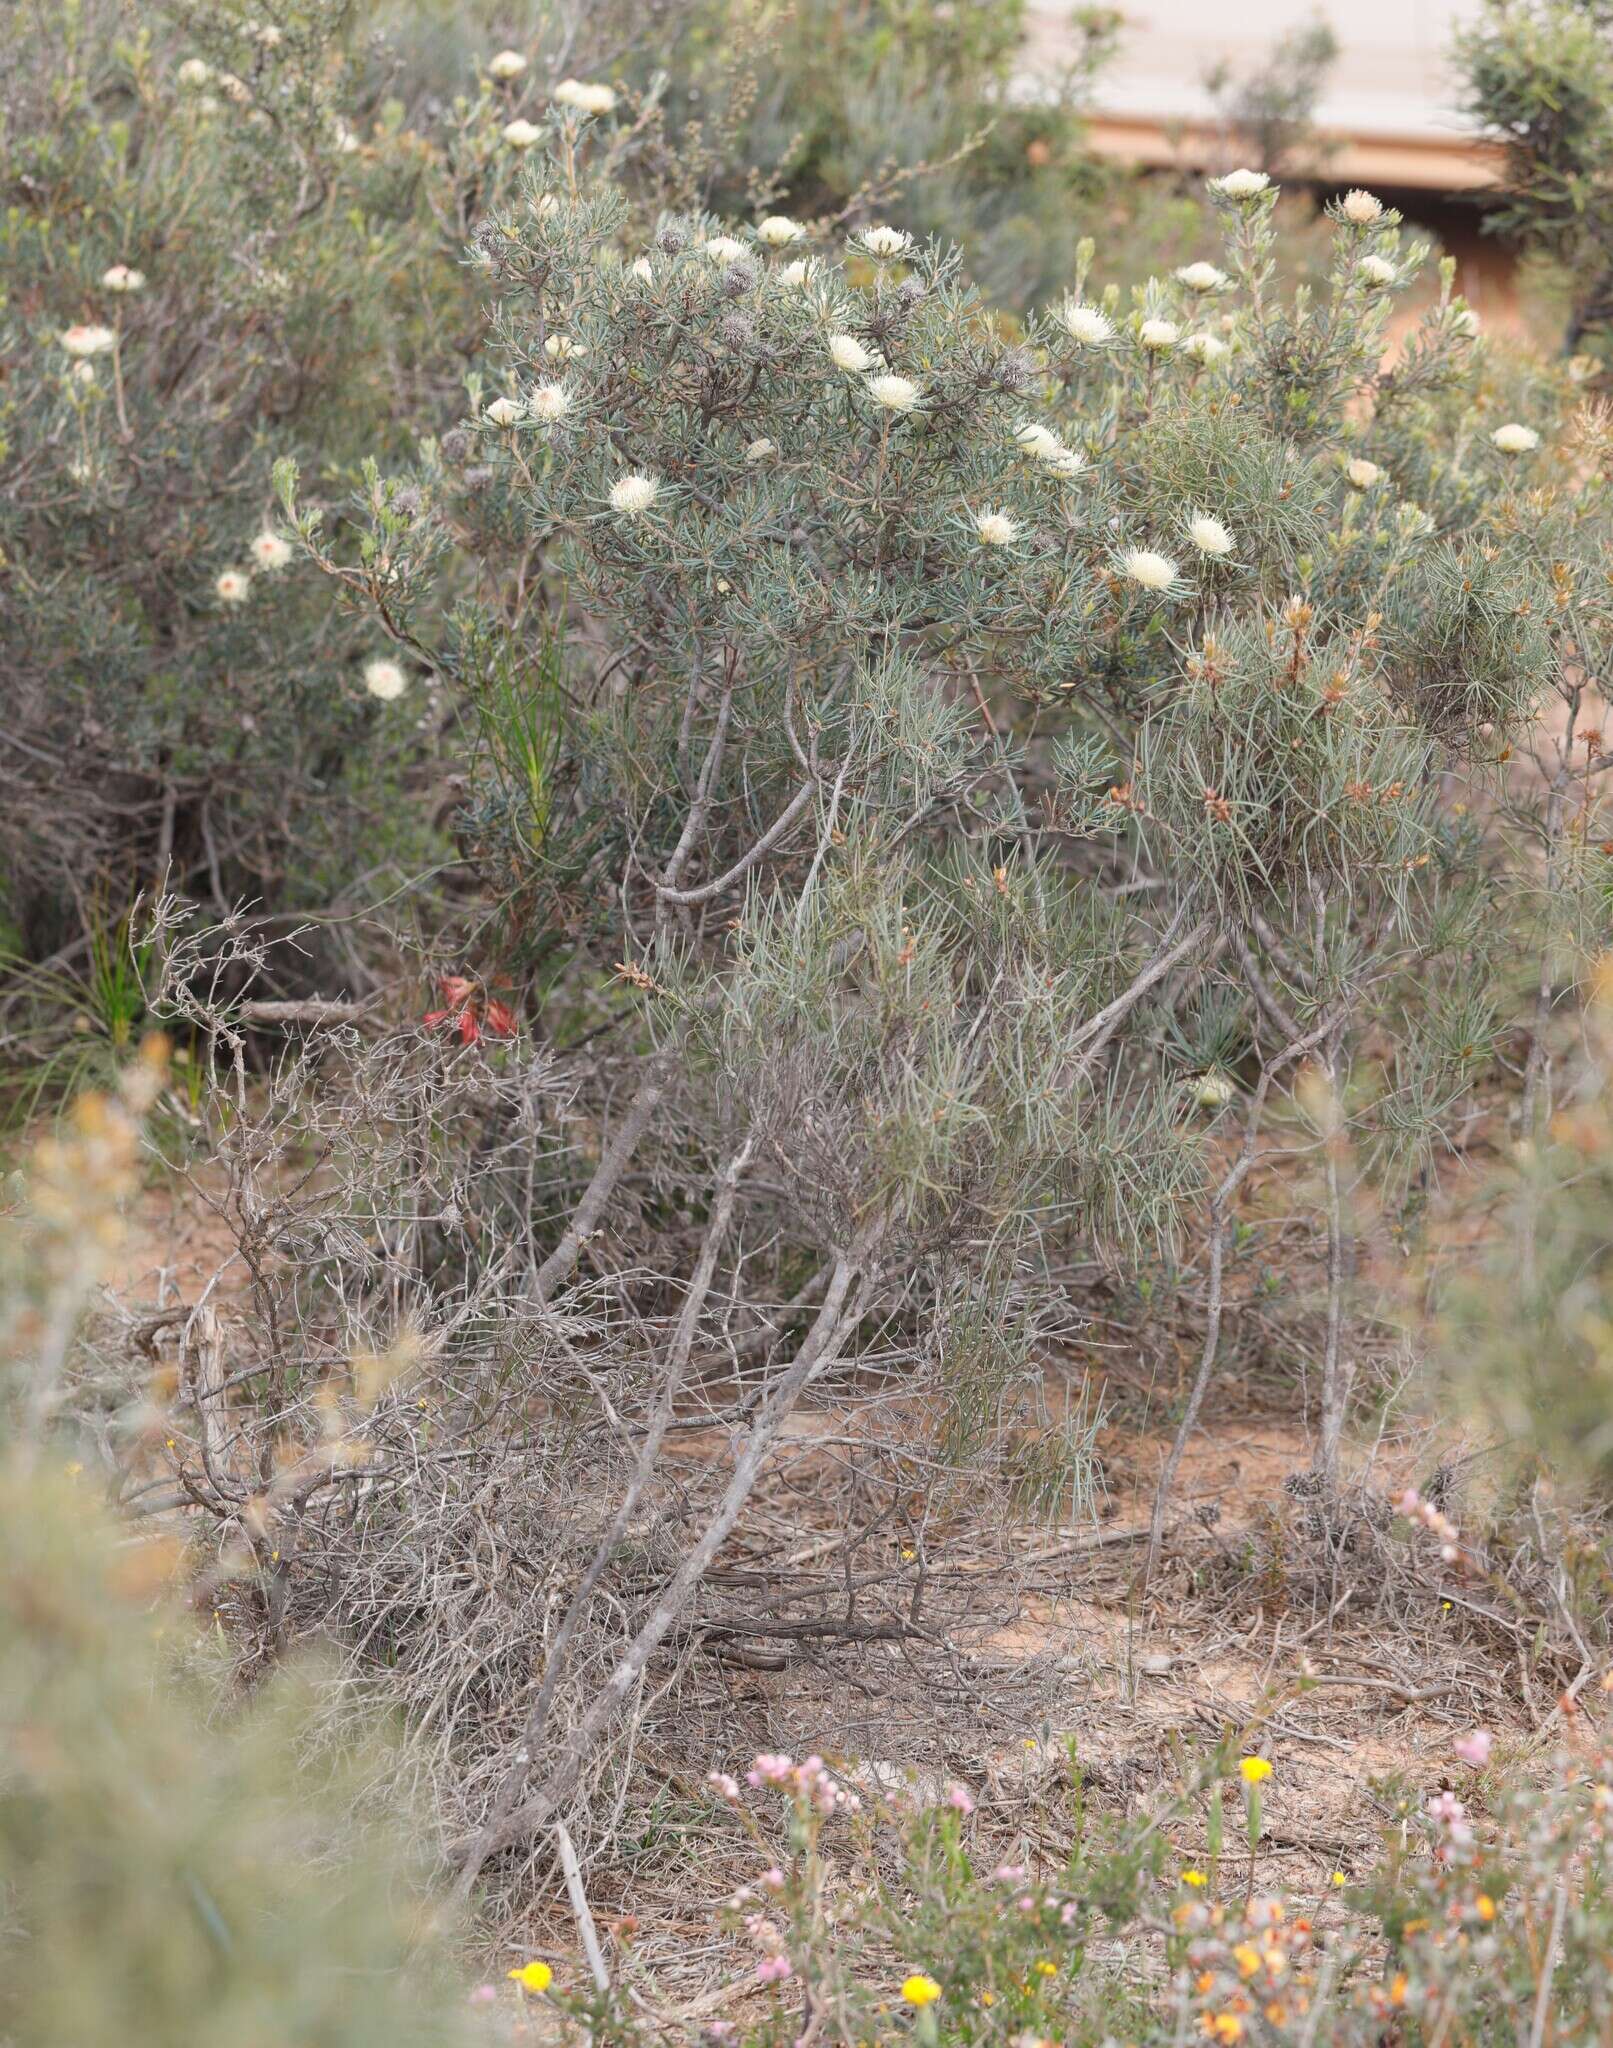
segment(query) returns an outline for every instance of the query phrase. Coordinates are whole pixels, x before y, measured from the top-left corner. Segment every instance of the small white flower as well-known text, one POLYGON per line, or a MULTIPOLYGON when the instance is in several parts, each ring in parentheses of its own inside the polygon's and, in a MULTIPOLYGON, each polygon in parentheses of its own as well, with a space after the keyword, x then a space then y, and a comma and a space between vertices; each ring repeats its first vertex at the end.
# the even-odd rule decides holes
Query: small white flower
POLYGON ((912 246, 912 236, 905 232, 885 225, 878 225, 863 231, 853 239, 868 253, 881 260, 891 260, 905 254, 912 246))
POLYGON ((93 363, 89 361, 78 361, 73 365, 69 374, 73 382, 82 386, 96 386, 98 382, 97 372, 93 363))
POLYGON ((1189 537, 1200 552, 1213 557, 1223 557, 1230 553, 1234 545, 1233 535, 1221 520, 1206 513, 1198 513, 1191 518, 1188 528, 1189 537))
POLYGON ((1346 479, 1355 489, 1364 491, 1373 487, 1379 482, 1382 472, 1379 466, 1363 458, 1354 458, 1347 463, 1345 470, 1346 479))
POLYGON ((1072 298, 1065 301, 1056 314, 1058 321, 1076 342, 1085 346, 1101 346, 1111 341, 1114 335, 1113 323, 1100 309, 1072 298))
POLYGON ((1080 476, 1087 466, 1085 456, 1079 451, 1060 445, 1055 452, 1043 459, 1048 470, 1053 474, 1067 480, 1080 476))
POLYGON ((744 243, 731 236, 719 235, 708 238, 702 243, 702 251, 712 262, 731 263, 743 257, 747 252, 744 243))
POLYGON ((1529 453, 1539 447, 1540 440, 1538 432, 1518 422, 1510 422, 1497 428, 1490 437, 1494 446, 1501 451, 1512 454, 1529 453))
POLYGON ((102 287, 111 293, 128 294, 140 291, 145 287, 146 279, 144 273, 138 269, 119 262, 104 272, 101 281, 102 287))
POLYGON ((542 129, 528 119, 518 118, 506 124, 502 130, 503 139, 513 148, 523 151, 530 148, 541 139, 542 129))
POLYGON ((910 380, 897 374, 889 373, 869 378, 866 388, 879 405, 891 411, 905 414, 915 409, 920 396, 919 387, 910 380))
POLYGON ((1019 447, 1032 458, 1043 461, 1051 461, 1062 452, 1062 445, 1057 436, 1041 423, 1025 422, 1015 428, 1015 440, 1019 447))
POLYGON ((620 478, 612 487, 609 496, 611 507, 621 515, 635 517, 646 513, 657 499, 661 486, 656 478, 647 474, 635 473, 620 478))
POLYGON ((1210 365, 1224 358, 1229 353, 1229 345, 1221 339, 1206 332, 1196 332, 1187 336, 1181 346, 1184 353, 1203 364, 1210 365))
POLYGON ((521 418, 523 409, 519 402, 507 396, 501 396, 490 403, 485 409, 485 417, 496 425, 502 427, 509 427, 521 418))
POLYGON ((544 352, 552 361, 565 362, 585 356, 588 352, 586 346, 562 334, 552 334, 544 341, 544 352))
POLYGON ((1209 180, 1210 188, 1230 198, 1241 201, 1254 198, 1269 188, 1271 180, 1268 174, 1248 168, 1240 168, 1220 178, 1209 180))
POLYGON ((830 335, 827 345, 829 354, 836 367, 850 374, 863 374, 874 366, 875 358, 854 336, 838 333, 830 335))
POLYGON ((1347 222, 1359 226, 1369 226, 1381 219, 1384 211, 1382 201, 1369 192, 1356 188, 1347 192, 1341 204, 1341 210, 1347 222))
POLYGON ((115 344, 116 337, 113 331, 103 326, 81 324, 72 326, 59 335, 59 343, 69 356, 79 359, 89 358, 109 351, 115 344))
POLYGON ((277 533, 266 529, 258 534, 251 543, 250 551, 259 568, 269 572, 277 571, 286 567, 291 560, 293 551, 289 543, 277 533))
POLYGON ((774 215, 763 218, 756 230, 758 239, 765 245, 772 248, 781 248, 787 246, 801 238, 805 231, 801 224, 784 215, 774 215))
POLYGON ((649 283, 653 281, 654 273, 652 264, 647 257, 639 256, 629 267, 629 274, 640 282, 649 283))
POLYGON ((1430 514, 1422 507, 1413 502, 1407 501, 1398 508, 1396 514, 1396 525, 1403 534, 1409 537, 1423 535, 1433 531, 1434 521, 1430 514))
POLYGON ((609 85, 566 79, 554 88, 553 98, 557 103, 589 115, 603 116, 613 111, 617 103, 617 94, 609 85))
POLYGON ((1173 348, 1179 339, 1179 329, 1175 323, 1163 319, 1155 318, 1142 321, 1138 336, 1140 344, 1144 349, 1152 351, 1164 351, 1173 348))
POLYGON ((1231 283, 1228 275, 1210 262, 1199 261, 1179 268, 1174 273, 1178 281, 1193 293, 1209 293, 1223 290, 1231 283))
POLYGON ((200 90, 210 82, 212 77, 211 67, 201 58, 192 57, 185 60, 179 65, 176 75, 177 81, 182 87, 193 90, 200 90))
POLYGON ((1357 265, 1358 272, 1373 286, 1386 286, 1395 282, 1398 275, 1397 267, 1386 258, 1375 254, 1362 256, 1357 265))
POLYGON ((1140 549, 1126 552, 1122 558, 1122 567, 1131 579, 1146 588, 1162 591, 1171 587, 1178 577, 1178 565, 1172 559, 1152 550, 1140 549))
POLYGON ((532 203, 532 210, 538 219, 550 219, 560 212, 560 201, 556 195, 550 192, 544 192, 535 197, 532 203))
POLYGON ((572 407, 572 396, 563 384, 548 382, 536 387, 528 402, 528 410, 533 418, 545 424, 557 424, 568 415, 572 407))
POLYGON ((760 437, 749 443, 744 452, 746 462, 754 464, 765 460, 777 453, 775 444, 770 438, 760 437))
POLYGON ((1198 1106, 1209 1109, 1219 1109, 1228 1105, 1234 1098, 1236 1092, 1232 1079, 1222 1072, 1213 1070, 1201 1075, 1194 1090, 1194 1100, 1198 1106))
POLYGON ((248 571, 231 569, 220 573, 214 584, 215 594, 221 603, 233 606, 243 604, 248 598, 250 587, 250 577, 248 571))
POLYGON ((278 25, 271 23, 264 24, 247 24, 248 32, 260 48, 272 50, 280 47, 284 40, 283 32, 278 25))
POLYGON ((810 259, 795 259, 780 268, 776 274, 777 280, 780 285, 794 289, 802 288, 810 279, 813 269, 813 265, 810 259))
POLYGON ((406 687, 407 679, 405 672, 399 664, 387 658, 374 658, 366 663, 363 670, 364 685, 369 694, 382 701, 394 701, 402 695, 406 687))
POLYGON ((987 509, 974 515, 974 524, 979 543, 989 547, 1003 547, 1012 545, 1020 535, 1017 522, 1005 511, 987 509))
POLYGON ((493 78, 500 81, 510 81, 522 75, 528 69, 528 58, 522 53, 513 49, 506 49, 499 52, 489 61, 488 71, 493 78))

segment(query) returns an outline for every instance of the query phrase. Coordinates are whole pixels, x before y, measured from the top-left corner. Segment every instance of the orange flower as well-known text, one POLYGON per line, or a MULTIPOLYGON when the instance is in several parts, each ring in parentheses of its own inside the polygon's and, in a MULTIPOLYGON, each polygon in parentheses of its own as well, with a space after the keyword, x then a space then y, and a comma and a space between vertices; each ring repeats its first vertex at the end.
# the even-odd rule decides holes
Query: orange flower
POLYGON ((1241 1943, 1233 1948, 1232 1955, 1241 1976, 1246 1979, 1255 1975, 1261 1967, 1261 1959, 1256 1949, 1250 1943, 1241 1943))

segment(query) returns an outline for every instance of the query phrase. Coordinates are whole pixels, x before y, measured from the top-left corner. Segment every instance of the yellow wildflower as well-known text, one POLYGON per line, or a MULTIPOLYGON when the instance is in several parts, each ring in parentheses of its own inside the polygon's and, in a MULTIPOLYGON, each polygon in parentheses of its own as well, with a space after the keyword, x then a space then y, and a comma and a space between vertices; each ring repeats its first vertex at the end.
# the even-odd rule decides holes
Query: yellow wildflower
POLYGON ((534 1960, 506 1972, 508 1980, 515 1982, 525 1991, 535 1995, 544 1993, 553 1981, 553 1970, 548 1964, 540 1960, 534 1960))
POLYGON ((1255 1975, 1261 1967, 1261 1960, 1258 1952, 1250 1943, 1240 1943, 1233 1948, 1232 1955, 1241 1976, 1247 1979, 1255 1975))
POLYGON ((1196 1889, 1206 1887, 1207 1879, 1204 1873, 1196 1869, 1184 1869, 1180 1874, 1180 1882, 1196 1889))
POLYGON ((1241 1775, 1245 1783, 1252 1786, 1261 1783, 1272 1775, 1273 1767, 1269 1760, 1260 1756, 1249 1756, 1242 1759, 1239 1766, 1241 1775))
POLYGON ((928 1974, 916 1973, 906 1979, 901 1988, 901 1995, 910 2005, 921 2009, 941 1998, 941 1986, 928 1974))

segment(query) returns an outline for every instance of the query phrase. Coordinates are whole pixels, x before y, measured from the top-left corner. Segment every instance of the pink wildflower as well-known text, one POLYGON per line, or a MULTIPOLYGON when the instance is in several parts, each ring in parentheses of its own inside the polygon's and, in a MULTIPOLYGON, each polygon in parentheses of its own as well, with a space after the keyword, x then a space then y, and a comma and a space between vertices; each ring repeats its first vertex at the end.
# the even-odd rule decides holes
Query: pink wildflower
POLYGON ((767 1957, 757 1964, 755 1974, 760 1983, 779 1983, 788 1980, 793 1974, 793 1966, 786 1956, 776 1954, 767 1957))
POLYGON ((1493 1739, 1487 1730, 1477 1729, 1456 1739, 1453 1744, 1453 1750, 1459 1759, 1476 1768, 1481 1768, 1489 1762, 1493 1739))

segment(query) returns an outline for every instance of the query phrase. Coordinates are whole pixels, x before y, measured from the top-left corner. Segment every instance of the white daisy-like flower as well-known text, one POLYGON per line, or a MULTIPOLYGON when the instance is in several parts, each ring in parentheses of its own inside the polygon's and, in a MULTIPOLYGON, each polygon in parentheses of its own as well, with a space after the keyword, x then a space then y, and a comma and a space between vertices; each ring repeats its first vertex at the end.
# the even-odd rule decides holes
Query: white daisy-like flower
POLYGON ((1538 432, 1518 422, 1509 422, 1497 428, 1490 436, 1493 445, 1504 453, 1518 454, 1530 452, 1539 447, 1540 439, 1538 432))
POLYGON ((1388 286, 1396 281, 1398 274, 1396 266, 1386 258, 1375 254, 1369 254, 1362 257, 1356 266, 1359 273, 1369 283, 1378 287, 1388 286))
POLYGON ((533 418, 545 424, 555 424, 565 419, 573 407, 571 395, 564 385, 552 381, 535 387, 528 401, 528 411, 533 418))
POLYGON ((647 257, 641 256, 628 266, 630 275, 640 282, 649 283, 653 281, 654 273, 652 264, 647 257))
POLYGON ((203 59, 192 57, 185 60, 177 67, 176 78, 180 86, 192 90, 200 90, 209 84, 212 78, 212 69, 203 59))
POLYGON ((1122 557, 1122 565, 1127 575, 1134 581, 1145 588, 1162 591, 1171 587, 1178 578, 1178 566, 1174 560, 1154 550, 1139 549, 1126 552, 1122 557))
POLYGON ((485 409, 485 417, 494 424, 501 427, 511 426, 522 417, 523 408, 519 402, 507 396, 501 396, 490 403, 485 409))
POLYGON ((258 534, 251 543, 250 551, 258 567, 270 573, 287 567, 292 558, 292 548, 284 538, 271 530, 266 529, 258 534))
POLYGON ((396 661, 378 657, 366 662, 363 671, 364 685, 368 693, 382 701, 394 701, 402 695, 406 687, 407 677, 402 667, 396 661))
POLYGON ((224 605, 237 606, 242 604, 248 599, 250 588, 250 576, 247 571, 232 569, 221 572, 215 580, 214 589, 217 597, 224 605))
POLYGON ((1152 351, 1164 351, 1173 348, 1179 340, 1179 329, 1175 323, 1159 318, 1143 320, 1138 333, 1139 343, 1144 349, 1152 351))
POLYGON ((632 473, 619 479, 610 490, 609 501, 613 510, 622 515, 632 517, 641 516, 651 508, 659 495, 661 487, 658 479, 648 474, 632 473))
POLYGON ((1380 481, 1382 472, 1379 466, 1363 458, 1353 458, 1345 466, 1345 477, 1352 487, 1362 491, 1370 489, 1380 481))
POLYGON ((77 359, 85 359, 107 352, 115 346, 116 336, 112 330, 100 325, 79 324, 62 331, 58 338, 60 345, 68 355, 77 359))
POLYGON ((566 79, 556 86, 552 96, 555 102, 582 113, 595 116, 603 116, 613 111, 617 103, 617 95, 613 88, 605 84, 566 79))
POLYGON ((887 373, 869 378, 866 388, 879 405, 891 411, 904 414, 913 411, 919 402, 920 388, 910 380, 898 374, 887 373))
POLYGON ((760 463, 777 453, 775 443, 767 437, 759 437, 748 444, 744 452, 744 457, 747 463, 760 463))
POLYGON ((1377 196, 1358 187, 1347 192, 1341 203, 1341 210, 1347 222, 1359 226, 1369 226, 1380 220, 1384 211, 1383 203, 1377 196))
POLYGON ((726 235, 718 235, 706 239, 702 245, 702 251, 712 262, 731 263, 747 254, 745 244, 734 237, 726 235))
POLYGON ((513 49, 506 49, 497 53, 488 63, 488 72, 494 79, 507 82, 520 76, 527 70, 529 59, 522 53, 513 49))
POLYGON ((1194 360, 1206 365, 1212 364, 1224 358, 1229 353, 1229 345, 1222 339, 1206 332, 1199 331, 1188 335, 1181 344, 1182 351, 1194 360))
POLYGON ((112 266, 103 273, 101 280, 102 287, 107 291, 119 294, 130 294, 142 290, 146 283, 145 274, 137 268, 120 263, 112 266))
POLYGON ((579 359, 588 353, 586 346, 562 334, 552 334, 544 341, 544 352, 552 361, 563 362, 579 359))
POLYGON ((974 524, 977 537, 982 546, 1003 547, 1012 545, 1019 537, 1019 526, 1012 516, 1003 510, 986 509, 974 515, 974 524))
POLYGON ((1074 341, 1084 346, 1101 346, 1113 340, 1115 330, 1112 322, 1099 308, 1071 298, 1066 300, 1055 316, 1074 341))
POLYGON ((1177 280, 1190 291, 1198 294, 1216 292, 1224 289, 1231 283, 1227 273, 1207 261, 1198 261, 1176 269, 1174 274, 1177 280))
POLYGON ((883 261, 892 260, 906 253, 912 246, 912 238, 910 234, 886 225, 877 225, 863 231, 852 239, 865 251, 883 261))
POLYGON ((758 224, 756 231, 758 239, 765 245, 772 248, 782 248, 800 239, 805 232, 802 225, 788 216, 773 215, 765 218, 758 224))
POLYGON ((812 275, 813 265, 810 259, 796 259, 778 269, 775 274, 779 285, 795 289, 804 287, 812 275))
POLYGON ((1048 461, 1056 457, 1061 451, 1062 445, 1057 436, 1042 424, 1034 422, 1023 422, 1014 429, 1015 440, 1021 450, 1034 459, 1048 461))
POLYGON ((1231 532, 1221 520, 1209 514, 1200 512, 1194 515, 1188 523, 1188 536, 1200 552, 1213 557, 1224 557, 1232 551, 1234 541, 1231 532))
POLYGON ((849 374, 862 374, 873 368, 876 358, 853 336, 841 333, 829 335, 827 346, 830 357, 836 367, 849 374))
POLYGON ((1217 191, 1232 199, 1242 201, 1254 198, 1270 188, 1271 180, 1267 173, 1247 168, 1239 168, 1219 178, 1209 181, 1210 189, 1217 191))
POLYGON ((530 148, 541 139, 542 129, 536 124, 526 118, 517 118, 504 125, 502 132, 503 139, 513 148, 523 151, 530 148))

